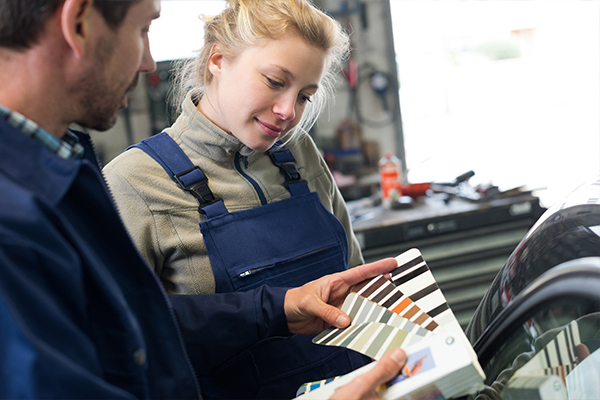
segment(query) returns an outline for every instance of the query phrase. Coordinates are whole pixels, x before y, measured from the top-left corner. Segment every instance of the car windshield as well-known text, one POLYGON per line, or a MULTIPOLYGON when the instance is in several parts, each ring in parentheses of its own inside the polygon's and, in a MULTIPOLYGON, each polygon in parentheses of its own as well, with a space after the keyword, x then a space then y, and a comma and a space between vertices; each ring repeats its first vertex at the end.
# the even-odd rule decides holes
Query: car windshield
POLYGON ((544 398, 544 390, 549 391, 553 398, 591 399, 596 398, 600 392, 600 354, 598 350, 600 343, 600 302, 587 299, 583 297, 571 297, 558 299, 531 313, 529 318, 501 339, 501 343, 491 359, 483 367, 486 374, 486 388, 478 394, 477 399, 516 398, 544 398))

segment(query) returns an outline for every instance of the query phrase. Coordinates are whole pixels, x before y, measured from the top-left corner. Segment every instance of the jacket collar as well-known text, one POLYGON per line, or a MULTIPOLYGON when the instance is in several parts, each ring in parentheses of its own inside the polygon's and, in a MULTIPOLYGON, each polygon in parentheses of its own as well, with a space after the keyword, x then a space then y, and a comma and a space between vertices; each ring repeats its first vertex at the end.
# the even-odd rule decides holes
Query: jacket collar
MULTIPOLYGON (((168 134, 187 147, 184 151, 190 156, 194 153, 218 163, 230 161, 238 152, 250 160, 256 157, 260 157, 264 153, 256 152, 245 145, 234 136, 221 129, 200 112, 192 99, 192 92, 189 92, 182 104, 182 113, 171 127, 166 129, 168 134)), ((292 134, 288 133, 281 140, 285 143, 293 138, 292 134)))
MULTIPOLYGON (((27 136, 1 118, 0 123, 0 173, 20 186, 34 193, 45 202, 55 205, 62 199, 76 177, 83 160, 65 160, 58 157, 32 138, 27 136)), ((79 135, 81 140, 87 140, 79 135)), ((87 151, 89 147, 84 144, 87 151)))
POLYGON ((216 162, 223 162, 227 160, 231 160, 237 152, 246 156, 255 152, 247 147, 234 136, 224 131, 213 123, 198 110, 191 98, 191 93, 188 93, 182 105, 182 112, 171 128, 167 130, 170 135, 179 138, 183 144, 187 146, 191 152, 195 152, 216 162))

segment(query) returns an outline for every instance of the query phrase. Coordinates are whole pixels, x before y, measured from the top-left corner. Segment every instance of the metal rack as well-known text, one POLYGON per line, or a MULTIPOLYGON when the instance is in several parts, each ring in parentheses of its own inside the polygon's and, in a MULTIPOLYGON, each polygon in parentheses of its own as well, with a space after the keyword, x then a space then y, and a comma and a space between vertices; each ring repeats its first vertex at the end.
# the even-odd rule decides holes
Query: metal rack
POLYGON ((386 257, 394 257, 411 248, 418 248, 427 262, 449 305, 462 326, 466 327, 477 306, 497 273, 530 228, 545 210, 540 206, 538 198, 527 192, 513 197, 474 203, 458 198, 447 203, 438 198, 427 198, 410 209, 402 210, 388 210, 381 207, 363 207, 359 201, 347 203, 353 219, 353 229, 361 245, 366 263, 386 257))

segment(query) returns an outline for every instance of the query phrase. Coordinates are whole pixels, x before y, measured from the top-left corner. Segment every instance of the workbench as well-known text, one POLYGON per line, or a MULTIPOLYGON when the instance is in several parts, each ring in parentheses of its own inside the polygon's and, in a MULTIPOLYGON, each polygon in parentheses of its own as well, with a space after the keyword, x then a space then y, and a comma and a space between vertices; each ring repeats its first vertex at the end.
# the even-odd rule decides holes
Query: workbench
POLYGON ((348 202, 354 232, 361 246, 366 263, 386 257, 394 257, 411 248, 418 248, 422 253, 456 317, 463 327, 467 325, 475 309, 499 270, 530 228, 545 210, 540 206, 538 198, 528 191, 513 196, 476 202, 455 198, 447 202, 440 197, 426 197, 413 203, 410 208, 398 210, 368 205, 362 200, 348 202))

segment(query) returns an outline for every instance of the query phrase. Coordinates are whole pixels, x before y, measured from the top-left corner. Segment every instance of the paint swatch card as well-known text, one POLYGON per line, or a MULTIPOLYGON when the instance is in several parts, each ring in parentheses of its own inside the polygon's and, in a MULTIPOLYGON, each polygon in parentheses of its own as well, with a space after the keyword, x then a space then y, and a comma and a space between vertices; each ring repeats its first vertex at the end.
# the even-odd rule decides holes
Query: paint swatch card
POLYGON ((440 326, 410 298, 391 282, 382 275, 358 285, 354 289, 357 294, 362 296, 417 324, 431 331, 435 331, 440 326))
MULTIPOLYGON (((483 387, 484 376, 480 371, 476 360, 472 359, 468 350, 470 344, 461 337, 448 333, 435 335, 405 348, 407 355, 407 363, 401 374, 395 379, 379 388, 379 394, 385 399, 406 399, 435 400, 458 397, 465 393, 475 393, 483 387)), ((346 375, 333 379, 307 384, 299 399, 327 399, 340 387, 350 382, 359 375, 368 371, 375 365, 377 361, 367 365, 346 375)))
POLYGON ((463 332, 461 327, 448 305, 445 298, 437 284, 433 275, 418 249, 411 249, 396 257, 398 263, 398 267, 390 273, 394 285, 403 293, 416 303, 424 312, 445 329, 455 332, 463 332))
POLYGON ((414 335, 410 336, 409 333, 401 329, 383 323, 375 322, 369 322, 367 323, 357 324, 336 332, 332 335, 324 338, 320 344, 343 347, 350 349, 377 360, 393 348, 400 347, 406 342, 410 342, 416 339, 414 335))
MULTIPOLYGON (((390 273, 391 281, 381 275, 357 285, 347 297, 341 309, 350 317, 351 323, 347 328, 342 329, 331 327, 315 337, 312 343, 349 348, 378 360, 391 349, 397 347, 404 348, 409 356, 405 370, 398 378, 388 383, 381 393, 384 398, 397 399, 412 394, 423 400, 456 397, 472 394, 480 389, 485 376, 474 351, 449 306, 419 250, 411 249, 395 258, 399 266, 390 273)), ((297 391, 304 398, 328 398, 335 389, 357 373, 365 373, 367 366, 347 375, 305 384, 297 391)))
POLYGON ((323 386, 341 378, 343 376, 339 376, 334 378, 317 381, 303 384, 298 390, 296 394, 297 397, 309 392, 313 391, 323 386))
MULTIPOLYGON (((426 262, 418 249, 413 248, 396 257, 398 267, 390 273, 393 284, 414 301, 418 306, 435 320, 441 327, 468 342, 463 330, 451 309, 448 305, 446 300, 426 262)), ((477 361, 477 355, 470 345, 467 349, 474 361, 474 365, 479 371, 484 376, 483 370, 477 361)))
POLYGON ((346 299, 342 309, 350 318, 353 323, 378 322, 384 323, 415 334, 422 337, 426 337, 433 334, 433 332, 424 328, 420 325, 413 322, 384 307, 361 296, 357 293, 350 293, 346 299))
POLYGON ((374 359, 378 359, 393 347, 405 347, 433 334, 433 333, 377 304, 352 292, 346 299, 341 309, 349 315, 352 324, 347 328, 343 329, 332 327, 313 338, 313 343, 324 345, 344 347, 357 351, 374 359))

